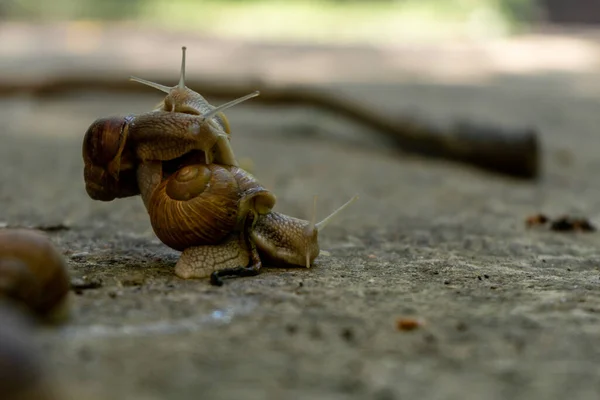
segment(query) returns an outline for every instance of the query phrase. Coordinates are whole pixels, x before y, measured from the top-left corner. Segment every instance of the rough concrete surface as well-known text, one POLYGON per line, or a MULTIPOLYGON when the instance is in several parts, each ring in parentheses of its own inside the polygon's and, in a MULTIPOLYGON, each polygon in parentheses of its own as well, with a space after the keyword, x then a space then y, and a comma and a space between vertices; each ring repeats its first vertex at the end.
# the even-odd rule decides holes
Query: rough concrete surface
POLYGON ((599 96, 577 92, 577 75, 506 77, 484 85, 442 86, 414 83, 338 85, 333 88, 391 112, 412 110, 441 121, 460 116, 512 126, 535 125, 541 132, 544 174, 539 183, 516 181, 447 162, 430 160, 399 153, 373 134, 317 110, 267 108, 249 103, 228 111, 234 134, 232 142, 238 156, 254 160, 256 176, 278 195, 277 210, 308 219, 314 193, 319 195, 318 214, 322 217, 356 193, 361 197, 321 234, 322 248, 328 251, 311 270, 265 268, 259 276, 226 280, 224 287, 213 287, 205 280, 182 281, 172 274, 178 253, 161 244, 152 232, 139 197, 104 203, 92 201, 85 193, 82 176, 81 139, 88 125, 99 116, 146 111, 161 96, 129 96, 106 93, 83 93, 40 99, 17 97, 0 99, 0 118, 3 122, 0 151, 0 221, 10 225, 67 224, 71 229, 47 233, 65 255, 74 278, 101 281, 101 287, 73 293, 73 316, 65 326, 42 329, 37 336, 50 376, 73 398, 110 399, 597 399, 600 394, 600 233, 568 234, 525 228, 523 218, 532 213, 583 215, 600 224, 599 96), (417 318, 423 325, 412 331, 399 331, 395 324, 399 318, 417 318))

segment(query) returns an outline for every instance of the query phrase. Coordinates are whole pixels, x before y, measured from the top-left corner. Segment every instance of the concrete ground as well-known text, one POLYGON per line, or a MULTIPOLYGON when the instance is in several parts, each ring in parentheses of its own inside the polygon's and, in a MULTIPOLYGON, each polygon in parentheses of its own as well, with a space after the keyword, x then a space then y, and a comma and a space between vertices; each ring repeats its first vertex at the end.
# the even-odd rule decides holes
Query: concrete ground
MULTIPOLYGON (((308 219, 314 193, 319 195, 318 214, 322 217, 356 193, 361 198, 321 235, 321 244, 331 255, 320 256, 312 269, 265 269, 260 276, 227 280, 223 287, 211 287, 206 280, 180 280, 172 272, 179 254, 160 243, 152 232, 140 198, 132 198, 106 203, 92 201, 84 192, 81 138, 91 122, 99 116, 147 111, 161 95, 119 95, 108 93, 77 93, 41 99, 21 96, 0 99, 0 118, 3 122, 0 151, 0 221, 9 225, 66 224, 70 229, 47 233, 66 257, 73 278, 102 282, 100 287, 73 294, 73 317, 67 325, 39 331, 38 338, 48 372, 69 397, 92 399, 519 399, 597 399, 600 394, 600 233, 568 234, 525 228, 524 218, 533 213, 582 215, 600 225, 600 182, 598 77, 590 73, 561 73, 497 75, 471 83, 425 83, 403 78, 402 65, 376 83, 343 77, 343 57, 331 57, 329 69, 341 71, 329 87, 391 112, 414 111, 441 122, 459 116, 511 126, 534 125, 541 131, 544 175, 538 182, 515 181, 451 163, 424 159, 392 150, 378 136, 317 110, 267 108, 249 102, 228 112, 234 134, 232 142, 238 156, 253 159, 256 176, 278 195, 276 210, 308 219), (423 324, 411 332, 396 329, 399 318, 415 318, 423 324)), ((175 82, 178 60, 164 72, 175 82)), ((397 60, 410 55, 397 49, 397 60)), ((347 50, 360 59, 360 50, 347 50)), ((143 75, 135 68, 127 74, 143 75)))

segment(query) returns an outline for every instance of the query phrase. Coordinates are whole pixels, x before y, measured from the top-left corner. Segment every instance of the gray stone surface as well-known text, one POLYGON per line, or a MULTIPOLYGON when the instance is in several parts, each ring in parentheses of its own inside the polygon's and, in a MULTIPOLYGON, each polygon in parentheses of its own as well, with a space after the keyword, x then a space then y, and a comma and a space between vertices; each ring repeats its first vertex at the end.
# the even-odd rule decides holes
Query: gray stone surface
POLYGON ((427 160, 390 149, 378 136, 315 110, 266 108, 248 103, 229 112, 237 155, 254 160, 256 176, 278 194, 277 210, 307 219, 314 194, 319 194, 318 213, 323 216, 357 192, 361 198, 323 233, 322 245, 331 255, 319 257, 313 269, 266 269, 257 277, 227 280, 222 288, 211 287, 206 280, 180 281, 172 272, 178 253, 161 244, 153 234, 139 197, 100 204, 86 197, 82 176, 81 139, 88 125, 98 116, 146 111, 161 97, 82 93, 38 100, 25 97, 0 99, 0 118, 3 122, 0 151, 0 221, 10 225, 67 224, 71 230, 48 233, 67 259, 74 278, 103 281, 102 287, 73 295, 73 317, 67 325, 38 332, 49 372, 73 398, 114 399, 526 399, 597 399, 600 392, 600 270, 600 234, 563 234, 524 228, 524 217, 540 211, 556 216, 565 213, 582 215, 600 223, 598 100, 577 91, 577 76, 527 76, 500 79, 485 85, 464 86, 412 84, 335 86, 339 90, 392 112, 414 110, 442 122, 459 115, 512 126, 536 125, 542 133, 545 174, 539 183, 518 182, 442 161, 427 160), (424 326, 411 332, 396 330, 397 318, 418 318, 424 326))

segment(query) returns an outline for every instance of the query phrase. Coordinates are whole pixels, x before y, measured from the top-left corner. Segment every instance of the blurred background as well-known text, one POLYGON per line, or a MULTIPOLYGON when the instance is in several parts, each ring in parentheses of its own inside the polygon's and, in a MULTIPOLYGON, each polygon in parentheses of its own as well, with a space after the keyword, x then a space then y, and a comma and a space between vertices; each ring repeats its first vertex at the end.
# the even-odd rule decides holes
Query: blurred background
POLYGON ((329 42, 351 42, 394 43, 401 39, 432 40, 454 37, 502 36, 522 29, 532 22, 542 19, 575 19, 590 20, 595 13, 586 11, 592 11, 594 1, 481 0, 256 0, 125 0, 121 1, 77 0, 61 0, 50 2, 31 0, 3 0, 0 15, 7 20, 21 20, 39 22, 74 20, 94 22, 132 22, 157 28, 189 30, 204 34, 257 39, 329 42))
POLYGON ((569 23, 597 23, 600 18, 597 3, 591 0, 562 1, 558 0, 219 0, 107 0, 60 0, 49 2, 30 0, 2 0, 0 14, 5 20, 40 22, 73 20, 93 22, 126 22, 168 29, 192 30, 203 34, 273 40, 296 40, 300 41, 394 43, 400 40, 432 40, 473 37, 498 37, 526 30, 533 24, 546 22, 569 23))
POLYGON ((88 73, 126 69, 139 74, 143 70, 159 72, 176 65, 180 46, 188 45, 193 65, 191 73, 226 75, 230 72, 256 78, 329 82, 339 74, 346 80, 397 80, 409 76, 414 77, 459 79, 462 74, 471 80, 486 73, 525 73, 533 71, 593 72, 597 65, 596 38, 589 28, 600 21, 600 3, 591 0, 270 0, 59 0, 48 2, 33 0, 0 0, 0 54, 2 58, 3 80, 24 79, 61 71, 88 73), (334 46, 336 50, 354 48, 388 51, 386 55, 364 52, 354 58, 348 55, 336 64, 336 54, 308 57, 309 46, 334 46), (305 54, 302 59, 279 47, 288 45, 305 54), (261 49, 245 47, 260 42, 261 49), (49 58, 44 65, 30 64, 49 58), (342 65, 349 70, 341 72, 336 65, 342 65), (293 79, 290 70, 299 71, 293 79))

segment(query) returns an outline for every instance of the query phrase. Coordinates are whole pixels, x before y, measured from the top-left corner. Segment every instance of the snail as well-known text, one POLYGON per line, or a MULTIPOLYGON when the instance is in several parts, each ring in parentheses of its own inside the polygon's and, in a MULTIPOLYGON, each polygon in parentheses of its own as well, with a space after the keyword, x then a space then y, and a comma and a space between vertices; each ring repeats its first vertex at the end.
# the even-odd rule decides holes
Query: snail
POLYGON ((304 266, 308 268, 319 254, 318 234, 336 215, 358 197, 354 197, 321 222, 310 221, 306 221, 273 211, 276 200, 275 196, 261 185, 250 173, 236 166, 202 163, 201 156, 196 160, 190 159, 188 164, 174 171, 163 168, 164 164, 157 162, 141 164, 138 170, 139 187, 154 233, 166 245, 182 253, 175 267, 175 274, 183 279, 211 277, 212 284, 222 285, 221 276, 245 276, 258 274, 263 260, 274 266, 304 266))
POLYGON ((259 272, 263 259, 274 265, 310 266, 319 253, 318 234, 333 217, 358 197, 353 198, 320 223, 305 221, 272 211, 276 201, 275 196, 261 185, 250 173, 239 167, 229 144, 229 123, 222 113, 225 109, 256 96, 256 92, 216 108, 208 103, 203 97, 185 86, 185 47, 183 47, 180 79, 178 85, 169 87, 134 77, 130 79, 168 93, 162 102, 150 113, 142 115, 144 123, 140 125, 140 115, 130 121, 119 119, 100 119, 87 131, 84 143, 84 158, 88 172, 97 167, 97 175, 86 174, 86 188, 93 199, 111 199, 140 194, 149 215, 152 228, 158 238, 166 245, 182 253, 175 267, 175 274, 182 278, 202 278, 210 276, 213 284, 222 284, 221 277, 253 275, 259 272), (207 128, 200 134, 209 146, 182 146, 188 143, 190 120, 207 128), (165 143, 176 150, 164 154, 165 143))
POLYGON ((35 343, 33 332, 34 325, 30 318, 11 307, 0 305, 0 319, 1 323, 0 334, 0 391, 2 400, 57 400, 61 398, 63 393, 53 381, 45 364, 41 358, 39 345, 35 343))
POLYGON ((68 304, 70 285, 69 277, 64 259, 46 236, 40 232, 24 229, 1 229, 0 234, 0 298, 10 301, 30 311, 45 321, 52 322, 60 322, 68 317, 68 304))
POLYGON ((136 166, 138 161, 164 161, 173 160, 192 151, 202 151, 205 155, 205 161, 208 165, 213 162, 228 165, 239 165, 230 144, 230 125, 223 111, 259 95, 258 91, 231 101, 218 107, 211 106, 201 95, 185 87, 185 46, 183 50, 180 81, 178 85, 171 88, 135 77, 130 78, 163 91, 168 94, 159 107, 150 112, 138 115, 98 118, 89 127, 84 136, 82 152, 84 161, 84 178, 88 195, 94 200, 111 201, 117 198, 134 196, 140 194, 136 184, 136 166))

